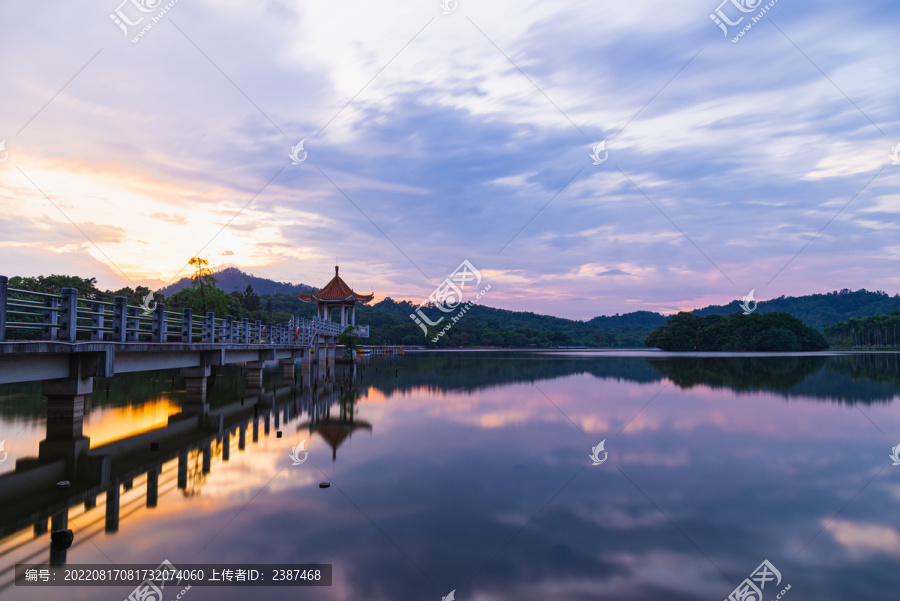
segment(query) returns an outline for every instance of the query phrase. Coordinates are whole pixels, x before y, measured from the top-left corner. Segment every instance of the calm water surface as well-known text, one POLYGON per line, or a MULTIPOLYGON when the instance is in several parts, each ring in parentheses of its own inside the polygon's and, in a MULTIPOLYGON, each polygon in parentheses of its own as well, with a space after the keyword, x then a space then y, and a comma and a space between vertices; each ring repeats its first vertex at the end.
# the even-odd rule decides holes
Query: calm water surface
MULTIPOLYGON (((223 432, 190 433, 153 453, 138 453, 133 469, 162 456, 156 505, 149 508, 147 466, 120 495, 117 528, 109 529, 106 493, 85 505, 76 478, 70 491, 18 492, 10 488, 17 461, 38 456, 47 423, 39 383, 0 386, 0 437, 9 456, 0 466, 0 492, 15 498, 0 508, 0 598, 7 600, 123 600, 134 587, 21 588, 13 585, 13 564, 50 561, 49 529, 65 520, 77 537, 64 556, 67 564, 100 564, 333 563, 333 586, 325 588, 193 588, 182 597, 191 601, 258 598, 328 600, 439 600, 453 589, 457 600, 723 600, 766 559, 781 573, 781 583, 767 582, 762 597, 769 601, 790 584, 783 600, 897 600, 900 591, 900 470, 888 457, 900 441, 900 358, 897 354, 791 357, 700 357, 620 356, 614 353, 496 353, 460 352, 365 358, 352 380, 314 393, 267 370, 264 397, 275 395, 274 409, 260 411, 255 438, 252 405, 239 406, 247 392, 239 367, 221 369, 209 386, 212 411, 227 410, 223 432), (304 440, 308 461, 294 466, 289 453, 304 440), (605 448, 596 466, 588 455, 603 440, 605 448)), ((125 444, 179 417, 186 387, 177 370, 96 379, 83 426, 93 454, 125 444)))

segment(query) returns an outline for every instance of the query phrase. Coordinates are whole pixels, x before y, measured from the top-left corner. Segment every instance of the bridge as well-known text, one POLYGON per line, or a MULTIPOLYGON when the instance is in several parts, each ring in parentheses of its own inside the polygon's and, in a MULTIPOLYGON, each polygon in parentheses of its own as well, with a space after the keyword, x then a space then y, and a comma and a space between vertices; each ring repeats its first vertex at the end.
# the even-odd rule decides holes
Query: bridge
MULTIPOLYGON (((320 374, 323 379, 333 370, 337 338, 346 326, 319 315, 309 320, 294 316, 285 325, 216 316, 212 311, 199 319, 189 307, 179 312, 167 311, 163 303, 156 303, 152 311, 145 307, 127 305, 127 297, 116 297, 112 303, 79 297, 76 288, 63 288, 60 295, 8 288, 8 277, 0 275, 0 384, 36 380, 69 381, 74 390, 83 391, 87 385, 75 386, 77 382, 96 377, 110 377, 118 373, 182 367, 192 383, 188 389, 200 393, 211 366, 246 362, 251 384, 260 376, 263 361, 280 360, 286 371, 292 371, 297 359, 302 360, 303 372, 308 372, 314 355, 321 365, 320 374)), ((352 326, 361 338, 368 338, 368 326, 352 326)))

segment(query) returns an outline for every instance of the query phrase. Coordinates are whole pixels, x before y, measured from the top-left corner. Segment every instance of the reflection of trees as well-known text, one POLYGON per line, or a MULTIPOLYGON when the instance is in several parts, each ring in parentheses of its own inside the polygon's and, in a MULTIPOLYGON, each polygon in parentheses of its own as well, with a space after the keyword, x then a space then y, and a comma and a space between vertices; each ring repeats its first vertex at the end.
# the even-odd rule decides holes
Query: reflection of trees
POLYGON ((646 361, 649 365, 667 377, 680 388, 687 389, 703 384, 716 388, 727 387, 740 391, 758 389, 783 389, 790 388, 798 384, 825 365, 827 357, 808 357, 788 356, 784 357, 705 358, 674 358, 646 361))
POLYGON ((854 380, 871 380, 877 382, 900 384, 900 353, 880 353, 878 354, 871 354, 851 355, 835 357, 828 363, 828 371, 847 376, 854 380))
POLYGON ((436 391, 456 391, 475 392, 482 389, 516 383, 529 383, 587 373, 599 378, 610 378, 644 383, 658 381, 663 378, 642 359, 615 357, 584 357, 514 352, 478 352, 460 353, 408 353, 401 358, 372 357, 361 365, 364 383, 382 390, 386 394, 417 388, 436 391))
MULTIPOLYGON (((201 449, 189 451, 187 461, 187 485, 183 491, 183 495, 186 497, 198 496, 207 479, 207 474, 203 474, 203 454, 201 449)), ((213 455, 214 457, 217 449, 216 445, 213 445, 213 455)))
POLYGON ((852 356, 810 357, 682 358, 648 360, 648 364, 670 379, 683 390, 702 384, 715 388, 729 388, 738 391, 765 390, 787 398, 812 398, 850 404, 859 403, 890 402, 898 392, 897 385, 900 381, 900 374, 897 355, 889 356, 856 355, 852 356))

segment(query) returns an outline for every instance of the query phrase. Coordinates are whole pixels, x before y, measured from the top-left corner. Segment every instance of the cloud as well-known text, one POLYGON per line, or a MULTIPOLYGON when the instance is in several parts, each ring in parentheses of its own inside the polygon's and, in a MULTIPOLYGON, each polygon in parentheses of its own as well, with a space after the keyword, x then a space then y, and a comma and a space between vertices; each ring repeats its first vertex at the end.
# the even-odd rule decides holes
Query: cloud
POLYGON ((14 5, 0 6, 0 20, 18 25, 6 39, 30 59, 4 66, 5 108, 0 131, 8 131, 10 158, 0 165, 0 202, 17 225, 7 242, 62 248, 58 271, 82 266, 72 255, 84 252, 106 266, 99 285, 116 288, 126 282, 109 261, 115 261, 131 278, 169 279, 199 250, 245 267, 263 267, 277 280, 314 280, 334 247, 381 295, 421 297, 463 259, 497 273, 516 274, 523 282, 492 290, 491 304, 573 317, 731 300, 766 281, 803 249, 768 291, 771 296, 811 293, 838 287, 869 287, 893 266, 898 167, 889 165, 890 132, 900 131, 890 83, 900 77, 900 59, 885 55, 896 29, 877 9, 801 0, 772 9, 780 28, 755 27, 733 45, 707 17, 714 7, 704 0, 677 6, 661 0, 597 10, 595 2, 579 1, 562 8, 535 1, 461 5, 452 15, 441 15, 437 5, 359 1, 339 11, 326 4, 179 3, 164 17, 179 26, 157 25, 133 45, 110 20, 64 5, 39 16, 14 5), (109 259, 70 233, 35 184, 75 222, 84 225, 109 259), (294 167, 287 155, 299 139, 307 139, 308 161, 294 167), (590 145, 607 138, 608 162, 591 165, 590 145), (599 277, 622 276, 611 291, 599 277), (229 43, 236 38, 255 40, 250 46, 229 43))

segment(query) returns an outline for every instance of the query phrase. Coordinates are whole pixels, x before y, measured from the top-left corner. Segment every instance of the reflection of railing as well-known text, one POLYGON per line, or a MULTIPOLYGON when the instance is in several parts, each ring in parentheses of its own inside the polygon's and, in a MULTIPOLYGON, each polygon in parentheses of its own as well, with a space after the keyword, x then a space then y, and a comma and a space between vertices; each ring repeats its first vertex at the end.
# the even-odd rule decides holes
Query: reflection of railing
POLYGON ((68 342, 80 340, 120 342, 156 342, 309 345, 317 335, 336 336, 342 332, 340 324, 316 317, 312 319, 292 318, 288 324, 262 323, 259 319, 251 323, 246 317, 239 321, 231 316, 217 318, 214 312, 208 312, 205 317, 194 316, 191 308, 185 308, 180 312, 166 311, 163 303, 153 303, 153 309, 128 305, 125 296, 115 297, 113 303, 79 297, 76 288, 62 288, 60 295, 8 288, 8 278, 0 275, 0 341, 8 340, 7 330, 32 331, 42 340, 68 342))
POLYGON ((365 326, 355 326, 355 331, 357 335, 361 338, 369 338, 369 326, 367 325, 365 326))
MULTIPOLYGON (((306 415, 314 423, 328 415, 331 407, 340 401, 341 390, 308 391, 299 398, 295 397, 291 386, 286 386, 274 391, 272 399, 250 398, 247 406, 234 402, 211 412, 217 417, 218 431, 210 432, 208 426, 194 420, 196 430, 186 427, 184 419, 150 432, 142 432, 91 450, 86 455, 96 454, 104 468, 99 470, 84 469, 75 473, 47 471, 48 462, 23 463, 15 472, 0 476, 4 511, 0 513, 0 537, 4 542, 0 552, 28 556, 39 544, 43 555, 49 541, 47 522, 51 522, 50 530, 65 529, 73 518, 79 519, 74 548, 90 539, 81 535, 82 531, 94 530, 101 522, 107 534, 119 532, 119 520, 131 517, 138 506, 156 507, 160 498, 179 490, 186 495, 197 494, 214 466, 228 462, 232 454, 245 452, 258 443, 260 436, 267 437, 306 415), (35 481, 51 487, 60 477, 71 481, 71 488, 52 495, 33 495, 35 481), (146 453, 148 439, 159 439, 162 447, 155 453, 146 453), (250 408, 257 402, 271 402, 257 413, 250 415, 250 408), (36 536, 13 536, 30 527, 36 536)), ((11 585, 12 570, 0 566, 0 598, 11 585)), ((60 563, 65 563, 66 551, 50 546, 51 557, 60 563)))

